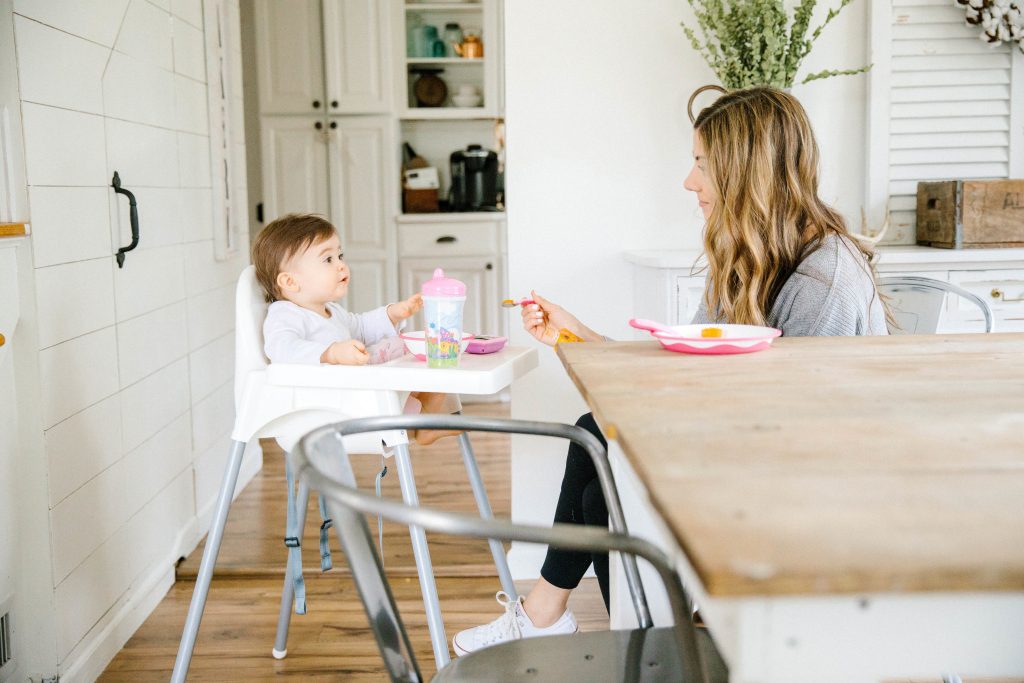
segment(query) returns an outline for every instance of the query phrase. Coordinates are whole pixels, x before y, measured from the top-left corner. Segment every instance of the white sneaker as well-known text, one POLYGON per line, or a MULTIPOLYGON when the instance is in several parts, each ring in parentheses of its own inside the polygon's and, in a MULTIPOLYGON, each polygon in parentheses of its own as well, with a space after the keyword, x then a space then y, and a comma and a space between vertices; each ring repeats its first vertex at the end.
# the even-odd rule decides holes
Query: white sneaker
POLYGON ((536 627, 524 610, 522 596, 513 601, 507 593, 500 591, 496 595, 496 601, 504 607, 505 613, 491 623, 464 630, 455 635, 452 642, 456 655, 461 656, 480 649, 508 641, 524 638, 555 635, 572 634, 578 632, 578 626, 572 611, 566 610, 556 622, 550 626, 543 628, 536 627))

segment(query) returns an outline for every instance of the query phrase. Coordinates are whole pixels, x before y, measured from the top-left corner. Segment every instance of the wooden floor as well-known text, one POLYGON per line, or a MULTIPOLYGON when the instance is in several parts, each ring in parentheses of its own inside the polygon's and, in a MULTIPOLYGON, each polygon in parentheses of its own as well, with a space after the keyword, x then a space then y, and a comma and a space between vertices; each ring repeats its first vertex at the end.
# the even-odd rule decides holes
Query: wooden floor
MULTIPOLYGON (((314 500, 310 503, 303 546, 308 614, 293 616, 287 658, 279 661, 271 657, 286 556, 283 542, 285 495, 282 454, 274 442, 264 442, 264 469, 233 504, 190 671, 189 681, 266 681, 286 678, 319 681, 382 681, 384 676, 380 658, 341 551, 334 551, 334 570, 321 575, 315 534, 321 520, 314 500)), ((486 542, 442 536, 428 536, 447 633, 489 621, 501 614, 493 594, 500 589, 486 542)), ((202 545, 178 566, 177 581, 163 601, 98 679, 105 682, 163 680, 169 679, 202 551, 202 545)), ((384 564, 421 667, 428 680, 435 670, 407 527, 385 523, 384 564)), ((475 507, 455 439, 445 439, 430 447, 413 447, 413 463, 422 504, 472 513, 475 507)), ((475 451, 495 515, 508 517, 510 507, 509 437, 480 434, 473 437, 475 451)), ((586 579, 570 603, 584 631, 607 628, 607 617, 595 581, 586 579)), ((352 461, 359 484, 371 490, 381 460, 356 456, 352 461)), ((507 416, 506 404, 467 405, 466 414, 507 416)), ((392 470, 382 481, 383 495, 400 500, 397 478, 392 470)))

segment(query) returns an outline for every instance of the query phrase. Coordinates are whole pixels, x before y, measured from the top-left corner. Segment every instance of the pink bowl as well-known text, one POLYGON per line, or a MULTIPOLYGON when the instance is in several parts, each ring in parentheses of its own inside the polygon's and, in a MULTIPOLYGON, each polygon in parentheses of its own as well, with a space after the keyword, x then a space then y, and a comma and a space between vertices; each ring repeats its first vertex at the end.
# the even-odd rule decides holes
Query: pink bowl
MULTIPOLYGON (((411 331, 413 332, 402 333, 398 336, 404 341, 407 350, 420 361, 426 361, 426 344, 424 331, 411 331)), ((468 345, 475 335, 471 333, 463 333, 460 345, 460 352, 465 352, 468 345)))
POLYGON ((773 341, 783 333, 776 328, 748 325, 716 324, 692 324, 678 326, 664 327, 651 333, 665 349, 676 352, 704 355, 742 354, 765 350, 770 347, 773 341), (716 328, 722 331, 722 337, 704 337, 700 334, 704 328, 716 328))

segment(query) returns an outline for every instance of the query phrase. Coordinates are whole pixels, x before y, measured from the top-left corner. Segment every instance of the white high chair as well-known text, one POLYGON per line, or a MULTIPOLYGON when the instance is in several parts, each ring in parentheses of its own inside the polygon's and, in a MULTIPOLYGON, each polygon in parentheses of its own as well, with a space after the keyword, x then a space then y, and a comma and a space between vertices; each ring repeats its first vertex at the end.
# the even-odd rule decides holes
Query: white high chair
MULTIPOLYGON (((406 393, 391 389, 339 388, 336 383, 322 386, 311 385, 309 367, 275 365, 273 381, 268 380, 268 362, 263 352, 262 326, 268 307, 255 276, 255 268, 250 265, 241 273, 236 292, 235 422, 232 434, 232 446, 212 520, 171 678, 173 683, 185 682, 245 448, 251 439, 274 437, 287 453, 301 437, 313 429, 345 419, 402 414, 406 393)), ((408 505, 419 505, 405 430, 392 430, 344 437, 344 450, 354 454, 393 454, 403 498, 408 505)), ((410 532, 437 668, 443 667, 450 659, 425 532, 414 526, 410 532)), ((308 484, 300 482, 293 521, 290 516, 286 542, 289 547, 289 565, 286 572, 273 654, 277 658, 285 657, 296 569, 301 570, 301 558, 296 543, 302 538, 309 493, 308 484)), ((491 518, 491 508, 467 434, 459 436, 463 459, 481 516, 491 518)), ((503 590, 514 597, 516 593, 501 542, 491 541, 491 549, 503 590)))

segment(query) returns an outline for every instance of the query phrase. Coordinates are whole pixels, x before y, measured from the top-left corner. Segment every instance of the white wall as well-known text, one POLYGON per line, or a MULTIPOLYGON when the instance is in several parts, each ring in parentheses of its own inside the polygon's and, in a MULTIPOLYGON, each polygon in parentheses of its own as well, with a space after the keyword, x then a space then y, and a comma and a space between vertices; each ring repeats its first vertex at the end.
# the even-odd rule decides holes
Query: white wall
MULTIPOLYGON (((91 680, 120 647, 173 583, 175 560, 193 549, 206 525, 226 457, 233 414, 233 283, 249 259, 246 248, 228 261, 215 261, 202 0, 104 0, 49 2, 16 0, 14 20, 29 191, 38 329, 38 380, 48 476, 48 508, 52 566, 36 568, 50 577, 56 620, 56 660, 48 672, 73 680, 91 680), (114 170, 138 199, 141 241, 119 270, 112 255, 130 240, 127 200, 108 188, 114 170)), ((256 450, 245 468, 250 475, 261 464, 256 450)))
MULTIPOLYGON (((613 0, 518 0, 505 4, 505 26, 509 281, 511 296, 523 296, 533 289, 566 307, 591 327, 614 338, 632 338, 627 324, 633 299, 631 270, 622 258, 623 250, 699 248, 702 222, 695 199, 681 186, 691 164, 692 131, 685 105, 694 88, 718 81, 684 36, 679 22, 693 16, 683 0, 647 0, 641 5, 613 0)), ((822 150, 822 196, 836 205, 857 226, 864 193, 865 82, 861 76, 799 85, 793 90, 809 110, 822 150)), ((517 440, 513 444, 513 517, 520 522, 550 523, 562 471, 565 445, 517 440)), ((517 417, 571 422, 587 409, 552 351, 541 349, 541 366, 513 388, 513 414, 517 417)), ((800 72, 861 66, 866 53, 866 3, 853 3, 828 29, 800 72)), ((510 556, 514 572, 522 578, 537 576, 540 552, 517 545, 510 556)), ((512 343, 534 344, 517 326, 518 315, 513 318, 512 343)))

